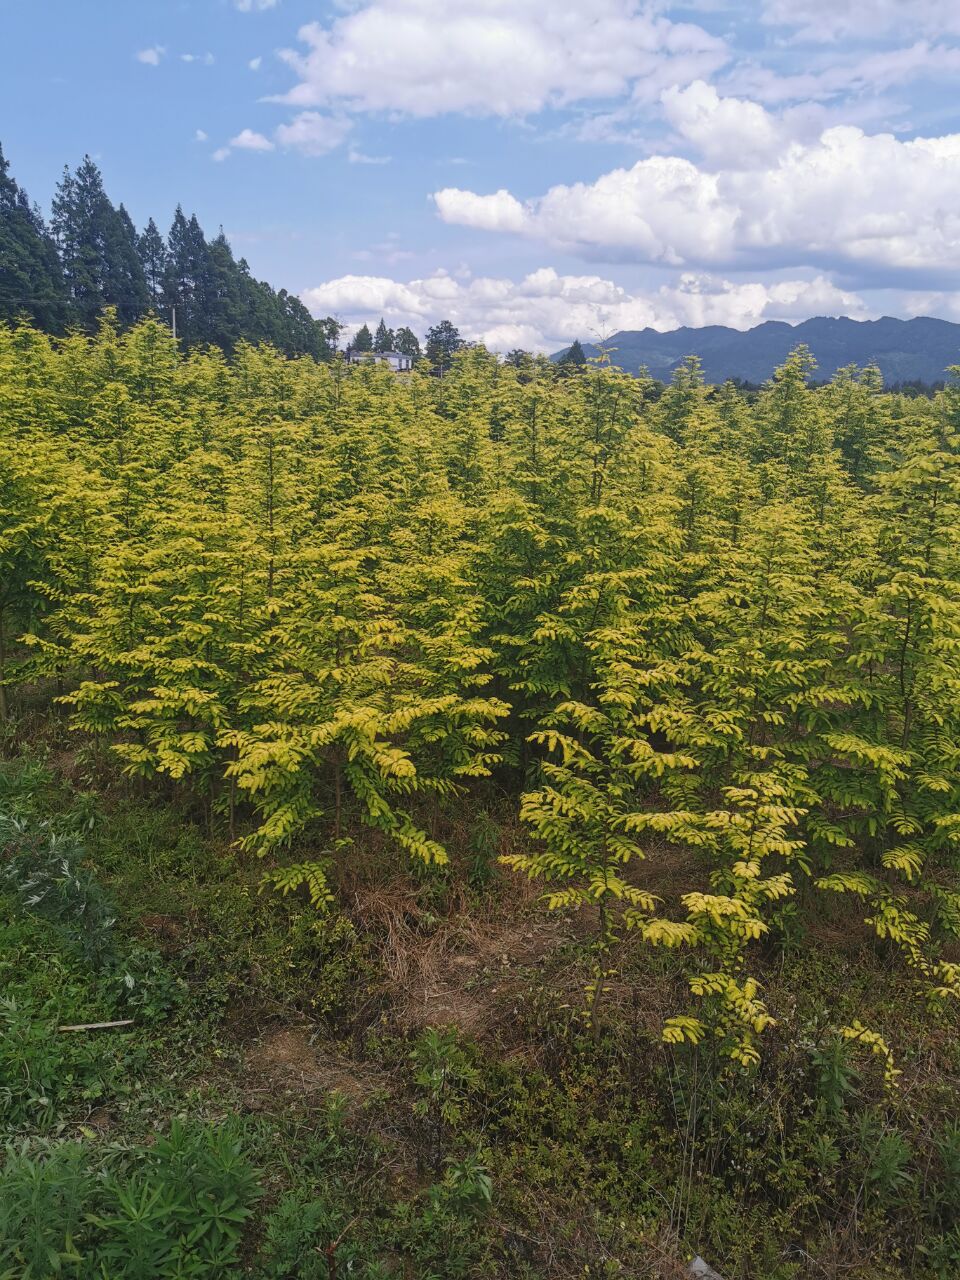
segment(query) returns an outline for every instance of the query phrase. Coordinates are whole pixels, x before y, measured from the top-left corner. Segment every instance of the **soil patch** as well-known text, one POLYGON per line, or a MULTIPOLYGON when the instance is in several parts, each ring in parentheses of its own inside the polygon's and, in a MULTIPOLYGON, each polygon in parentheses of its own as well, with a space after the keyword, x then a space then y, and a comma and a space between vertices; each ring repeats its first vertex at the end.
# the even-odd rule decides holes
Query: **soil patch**
POLYGON ((388 1086, 387 1077, 371 1066, 357 1062, 338 1053, 328 1042, 313 1042, 307 1029, 298 1027, 280 1027, 268 1032, 246 1053, 245 1066, 252 1085, 248 1091, 252 1095, 281 1090, 306 1095, 339 1092, 353 1105, 359 1105, 374 1092, 388 1086))
POLYGON ((408 973, 399 1007, 400 1022, 407 1026, 455 1026, 462 1032, 480 1036, 498 1024, 498 1008, 523 984, 532 967, 537 966, 567 938, 564 923, 554 918, 546 918, 475 934, 464 950, 430 957, 430 962, 414 968, 408 973))

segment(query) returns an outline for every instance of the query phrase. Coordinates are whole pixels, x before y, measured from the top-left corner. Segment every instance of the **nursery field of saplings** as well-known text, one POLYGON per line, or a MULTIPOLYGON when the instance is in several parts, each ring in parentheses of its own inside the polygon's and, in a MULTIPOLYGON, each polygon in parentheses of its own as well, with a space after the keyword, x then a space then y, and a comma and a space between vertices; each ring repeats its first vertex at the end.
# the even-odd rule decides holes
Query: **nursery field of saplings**
POLYGON ((727 1280, 960 1276, 960 380, 930 399, 884 392, 877 370, 849 368, 821 387, 802 347, 760 392, 706 386, 693 359, 666 386, 596 363, 580 368, 465 349, 440 378, 424 363, 408 376, 249 346, 183 352, 155 319, 121 332, 108 316, 94 337, 0 328, 0 1277, 432 1278, 680 1277, 698 1253, 727 1280))

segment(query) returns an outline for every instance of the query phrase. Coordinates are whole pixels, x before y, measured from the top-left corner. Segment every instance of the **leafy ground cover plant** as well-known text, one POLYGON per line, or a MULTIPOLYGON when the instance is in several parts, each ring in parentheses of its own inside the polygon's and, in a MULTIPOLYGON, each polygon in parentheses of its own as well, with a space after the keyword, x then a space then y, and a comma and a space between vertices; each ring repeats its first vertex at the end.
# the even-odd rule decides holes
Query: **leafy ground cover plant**
POLYGON ((28 1145, 6 1150, 0 1169, 0 1260, 7 1274, 37 1280, 56 1275, 138 1277, 227 1276, 238 1260, 242 1232, 258 1193, 258 1176, 243 1154, 232 1127, 199 1128, 175 1122, 151 1147, 114 1152, 104 1170, 98 1170, 89 1153, 79 1143, 47 1143, 31 1152, 28 1145))

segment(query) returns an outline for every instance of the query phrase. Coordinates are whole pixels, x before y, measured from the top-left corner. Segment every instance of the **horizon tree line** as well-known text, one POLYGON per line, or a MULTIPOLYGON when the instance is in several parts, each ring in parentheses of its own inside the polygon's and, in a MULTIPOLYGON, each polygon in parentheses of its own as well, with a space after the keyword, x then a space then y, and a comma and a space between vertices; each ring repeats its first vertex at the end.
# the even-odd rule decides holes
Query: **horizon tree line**
POLYGON ((153 313, 173 329, 185 346, 210 344, 231 352, 239 340, 271 343, 287 355, 328 359, 336 349, 342 325, 332 317, 314 318, 296 295, 254 278, 245 259, 235 257, 221 226, 215 238, 208 240, 195 214, 188 217, 178 203, 168 235, 164 238, 152 216, 140 233, 122 202, 116 207, 106 192, 101 171, 88 154, 73 172, 66 166, 52 199, 50 223, 10 174, 9 165, 0 146, 0 320, 26 319, 56 336, 73 329, 94 333, 105 310, 111 307, 124 328, 153 313))
MULTIPOLYGON (((49 223, 13 177, 0 144, 0 320, 26 319, 51 334, 62 335, 73 329, 94 333, 105 311, 112 307, 121 326, 127 328, 152 313, 173 329, 184 346, 213 345, 231 353, 239 340, 270 343, 289 356, 309 355, 325 361, 337 351, 344 326, 333 317, 314 318, 296 295, 253 278, 245 258, 236 258, 222 227, 208 240, 195 213, 188 217, 179 203, 166 237, 152 216, 139 233, 123 202, 115 206, 106 192, 101 170, 88 154, 73 172, 66 165, 53 197, 49 223)), ((449 318, 429 327, 422 341, 409 326, 389 328, 382 316, 374 333, 363 323, 346 350, 381 354, 392 350, 416 360, 425 356, 440 374, 468 344, 449 318)), ((587 362, 578 340, 557 361, 570 373, 587 362)), ((506 354, 505 362, 522 370, 532 359, 531 353, 517 349, 506 354)))

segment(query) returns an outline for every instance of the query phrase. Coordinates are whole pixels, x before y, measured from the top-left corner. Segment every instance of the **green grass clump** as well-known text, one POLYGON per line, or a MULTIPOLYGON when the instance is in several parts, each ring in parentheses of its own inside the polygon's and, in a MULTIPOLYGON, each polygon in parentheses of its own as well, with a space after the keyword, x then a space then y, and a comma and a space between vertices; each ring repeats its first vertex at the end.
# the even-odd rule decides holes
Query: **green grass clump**
POLYGON ((43 1280, 52 1275, 168 1280, 196 1277, 212 1278, 229 1274, 238 1261, 244 1227, 258 1193, 258 1175, 243 1154, 235 1126, 197 1128, 176 1122, 149 1147, 110 1151, 100 1165, 79 1142, 53 1143, 7 1149, 0 1172, 0 1259, 1 1273, 25 1280, 43 1280))

